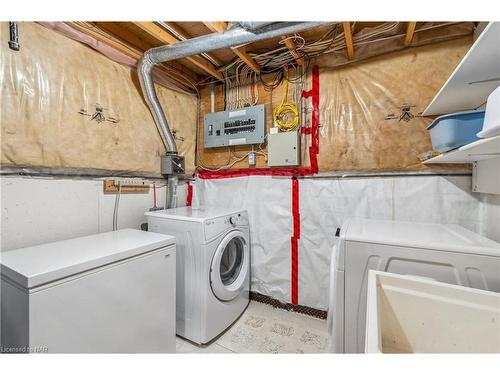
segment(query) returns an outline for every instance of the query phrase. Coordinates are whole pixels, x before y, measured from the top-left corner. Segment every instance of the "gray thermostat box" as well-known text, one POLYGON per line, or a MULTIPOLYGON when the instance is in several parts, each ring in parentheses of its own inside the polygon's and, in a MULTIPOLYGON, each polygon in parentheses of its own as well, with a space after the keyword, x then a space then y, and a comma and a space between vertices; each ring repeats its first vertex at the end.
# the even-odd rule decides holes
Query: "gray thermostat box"
POLYGON ((265 105, 257 105, 229 111, 206 113, 204 117, 204 147, 207 148, 243 145, 264 143, 265 129, 265 105))

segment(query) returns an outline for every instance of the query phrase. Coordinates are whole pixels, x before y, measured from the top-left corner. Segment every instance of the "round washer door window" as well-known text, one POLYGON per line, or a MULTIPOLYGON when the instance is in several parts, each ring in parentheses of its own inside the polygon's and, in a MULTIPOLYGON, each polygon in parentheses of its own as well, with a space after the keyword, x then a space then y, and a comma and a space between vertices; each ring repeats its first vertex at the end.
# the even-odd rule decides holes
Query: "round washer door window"
POLYGON ((248 245, 245 240, 243 233, 239 231, 232 231, 225 237, 218 247, 214 255, 211 266, 210 275, 210 280, 212 291, 217 298, 223 301, 230 301, 239 295, 245 286, 245 280, 248 272, 249 256, 248 245))

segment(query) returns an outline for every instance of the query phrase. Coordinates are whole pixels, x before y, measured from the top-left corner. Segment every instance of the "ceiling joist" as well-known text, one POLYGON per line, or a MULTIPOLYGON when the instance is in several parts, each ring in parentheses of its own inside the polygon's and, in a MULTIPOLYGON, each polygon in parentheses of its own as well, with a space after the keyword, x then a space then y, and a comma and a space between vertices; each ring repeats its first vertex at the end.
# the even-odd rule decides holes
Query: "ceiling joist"
MULTIPOLYGON (((178 25, 172 22, 160 22, 161 25, 165 27, 170 31, 171 30, 177 38, 181 41, 187 40, 192 38, 192 36, 190 35, 178 25)), ((221 66, 225 64, 219 59, 213 55, 211 54, 206 53, 202 53, 201 55, 209 60, 214 64, 217 66, 221 66)))
MULTIPOLYGON (((119 42, 110 37, 108 37, 99 32, 95 31, 84 23, 78 22, 65 22, 73 28, 90 36, 99 41, 136 60, 139 60, 142 56, 142 52, 137 50, 136 49, 119 42)), ((186 81, 181 79, 175 74, 171 74, 169 71, 169 67, 162 65, 158 65, 157 67, 161 73, 176 81, 178 83, 183 87, 186 85, 186 81)), ((190 71, 184 71, 182 72, 192 84, 196 83, 197 79, 196 75, 190 71)))
POLYGON ((353 44, 352 31, 350 22, 343 22, 344 35, 347 53, 348 60, 352 60, 354 56, 354 48, 353 44))
POLYGON ((293 39, 293 36, 283 36, 281 39, 287 47, 294 58, 298 65, 303 66, 304 66, 304 60, 302 56, 296 51, 297 47, 293 39))
MULTIPOLYGON (((261 69, 260 65, 247 53, 246 46, 241 46, 237 47, 232 47, 231 49, 236 56, 237 56, 246 64, 256 73, 260 73, 261 69)), ((228 22, 204 22, 205 26, 212 32, 223 32, 228 29, 228 22)))
POLYGON ((412 42, 414 34, 416 27, 416 22, 408 22, 406 35, 405 38, 405 46, 410 46, 412 42))
MULTIPOLYGON (((154 37, 159 41, 168 45, 174 44, 179 42, 179 40, 153 22, 135 22, 135 24, 148 34, 154 37)), ((203 58, 199 56, 189 56, 185 58, 188 60, 199 68, 221 81, 224 81, 223 75, 210 63, 203 58)))
POLYGON ((203 23, 210 31, 215 32, 223 32, 227 30, 229 26, 230 25, 226 22, 222 21, 215 21, 209 22, 203 21, 203 23))

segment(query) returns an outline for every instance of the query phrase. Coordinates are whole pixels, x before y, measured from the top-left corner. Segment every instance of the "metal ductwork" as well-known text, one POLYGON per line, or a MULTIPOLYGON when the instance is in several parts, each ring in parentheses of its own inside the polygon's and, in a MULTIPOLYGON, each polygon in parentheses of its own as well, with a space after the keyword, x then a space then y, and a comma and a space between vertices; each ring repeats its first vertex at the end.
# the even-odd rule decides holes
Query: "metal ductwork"
POLYGON ((243 28, 249 31, 255 31, 259 29, 274 23, 278 23, 276 21, 274 22, 257 22, 251 21, 253 22, 238 22, 238 26, 239 25, 243 28))
MULTIPOLYGON (((157 97, 152 78, 152 70, 155 65, 172 60, 225 48, 233 47, 280 36, 291 34, 324 25, 324 22, 243 22, 224 32, 205 35, 174 44, 148 49, 138 63, 137 69, 141 86, 145 100, 150 109, 168 154, 177 154, 177 148, 166 117, 157 97)), ((169 190, 174 187, 169 176, 169 190)), ((170 198, 166 205, 170 207, 172 203, 170 198)))

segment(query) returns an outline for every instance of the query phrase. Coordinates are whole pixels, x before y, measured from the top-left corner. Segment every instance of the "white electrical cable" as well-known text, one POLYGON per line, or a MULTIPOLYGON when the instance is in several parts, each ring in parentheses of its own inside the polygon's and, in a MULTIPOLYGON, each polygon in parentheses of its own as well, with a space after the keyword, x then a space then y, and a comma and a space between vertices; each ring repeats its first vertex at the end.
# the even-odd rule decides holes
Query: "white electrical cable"
POLYGON ((119 204, 121 193, 121 189, 122 185, 120 180, 118 183, 118 191, 115 197, 115 202, 113 216, 113 231, 117 231, 118 229, 118 214, 119 204))

